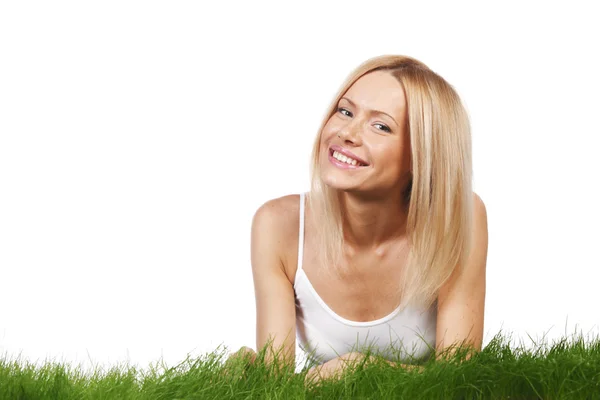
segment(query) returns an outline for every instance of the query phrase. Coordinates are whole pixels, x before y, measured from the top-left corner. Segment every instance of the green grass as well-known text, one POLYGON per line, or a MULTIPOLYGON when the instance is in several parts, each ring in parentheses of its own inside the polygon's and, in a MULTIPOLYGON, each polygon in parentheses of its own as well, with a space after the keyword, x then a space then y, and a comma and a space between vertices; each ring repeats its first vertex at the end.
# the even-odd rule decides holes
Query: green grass
POLYGON ((431 360, 424 364, 423 372, 407 371, 400 367, 393 367, 382 361, 371 363, 358 363, 351 366, 339 380, 326 380, 307 388, 304 382, 305 370, 294 374, 294 367, 264 364, 264 350, 259 354, 255 363, 250 365, 242 358, 228 361, 229 374, 224 374, 224 363, 228 350, 224 347, 198 358, 189 358, 172 368, 157 362, 144 370, 124 364, 109 369, 83 370, 63 363, 49 362, 37 367, 25 360, 4 358, 0 360, 0 399, 170 399, 260 399, 339 399, 343 398, 464 399, 600 399, 600 339, 584 339, 581 335, 562 339, 551 344, 541 343, 528 348, 524 346, 511 346, 509 337, 497 334, 483 350, 468 360, 461 360, 461 351, 449 360, 431 360))

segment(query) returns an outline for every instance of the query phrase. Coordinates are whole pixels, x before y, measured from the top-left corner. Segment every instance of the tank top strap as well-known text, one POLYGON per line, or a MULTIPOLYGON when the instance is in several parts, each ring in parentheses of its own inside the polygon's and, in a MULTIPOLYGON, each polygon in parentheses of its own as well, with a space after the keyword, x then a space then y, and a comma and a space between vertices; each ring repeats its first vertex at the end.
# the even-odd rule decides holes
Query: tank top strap
POLYGON ((298 252, 298 264, 297 268, 302 270, 303 260, 304 236, 304 231, 305 209, 305 193, 300 193, 300 205, 299 228, 298 252))

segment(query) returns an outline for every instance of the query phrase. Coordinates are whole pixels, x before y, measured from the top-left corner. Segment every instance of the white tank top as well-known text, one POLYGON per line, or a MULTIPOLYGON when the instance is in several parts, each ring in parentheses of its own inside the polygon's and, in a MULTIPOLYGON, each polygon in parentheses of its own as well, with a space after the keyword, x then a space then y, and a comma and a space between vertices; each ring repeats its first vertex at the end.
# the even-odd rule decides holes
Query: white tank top
POLYGON ((304 225, 304 202, 305 196, 303 192, 300 196, 300 216, 298 262, 294 285, 296 310, 297 340, 300 348, 304 351, 309 363, 321 364, 339 356, 370 346, 373 353, 379 353, 388 360, 407 364, 423 361, 432 355, 435 347, 436 333, 437 301, 426 311, 407 308, 402 311, 398 308, 388 315, 377 320, 364 322, 351 321, 336 314, 320 297, 309 280, 303 269, 304 225))

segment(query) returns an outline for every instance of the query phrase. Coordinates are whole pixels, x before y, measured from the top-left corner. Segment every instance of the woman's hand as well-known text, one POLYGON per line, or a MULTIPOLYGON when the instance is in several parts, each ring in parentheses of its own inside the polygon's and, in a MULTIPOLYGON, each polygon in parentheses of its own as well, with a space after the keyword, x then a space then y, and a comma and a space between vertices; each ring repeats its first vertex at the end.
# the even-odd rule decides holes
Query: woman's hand
POLYGON ((326 362, 321 365, 310 368, 305 377, 305 385, 314 382, 318 382, 324 379, 335 378, 340 378, 348 363, 350 362, 353 364, 361 362, 365 358, 364 354, 357 352, 351 352, 335 358, 326 362))
POLYGON ((226 376, 232 377, 240 379, 246 376, 246 369, 248 365, 253 364, 255 360, 257 355, 255 351, 251 348, 243 346, 237 351, 229 356, 225 363, 222 373, 226 376), (244 364, 241 370, 238 365, 236 370, 234 367, 234 363, 237 363, 237 360, 246 358, 247 356, 250 364, 244 364))
POLYGON ((254 349, 244 346, 242 346, 239 350, 231 355, 228 359, 229 362, 229 360, 234 358, 241 357, 243 358, 245 354, 249 354, 250 356, 250 361, 253 363, 256 358, 257 354, 254 349))
MULTIPOLYGON (((339 378, 349 363, 356 365, 364 361, 366 357, 363 353, 357 352, 351 352, 333 359, 321 365, 309 369, 305 378, 305 385, 306 385, 312 382, 317 382, 323 379, 335 378, 339 378)), ((391 366, 400 366, 409 371, 416 369, 421 373, 423 370, 423 366, 414 365, 398 364, 388 360, 384 360, 391 366)), ((374 362, 377 360, 375 356, 371 355, 367 359, 366 363, 374 362)))

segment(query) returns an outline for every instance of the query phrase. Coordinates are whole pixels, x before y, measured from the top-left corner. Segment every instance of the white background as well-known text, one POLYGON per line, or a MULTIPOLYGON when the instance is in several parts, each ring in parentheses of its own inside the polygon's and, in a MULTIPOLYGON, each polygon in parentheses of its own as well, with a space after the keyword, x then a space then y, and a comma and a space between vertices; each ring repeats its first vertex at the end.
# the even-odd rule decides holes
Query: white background
POLYGON ((216 349, 221 342, 233 351, 243 345, 255 348, 255 308, 250 259, 250 225, 255 210, 268 199, 309 189, 309 154, 320 121, 331 98, 348 73, 365 59, 382 54, 406 54, 422 60, 456 87, 468 108, 473 126, 474 188, 487 205, 489 232, 484 345, 500 330, 531 344, 530 338, 552 340, 577 331, 598 333, 598 239, 600 195, 597 190, 600 89, 597 15, 587 3, 503 2, 496 5, 450 2, 329 2, 325 4, 234 2, 85 2, 67 2, 3 2, 0 13, 0 352, 34 361, 49 357, 83 364, 129 362, 143 367, 162 358, 168 365, 216 349))

